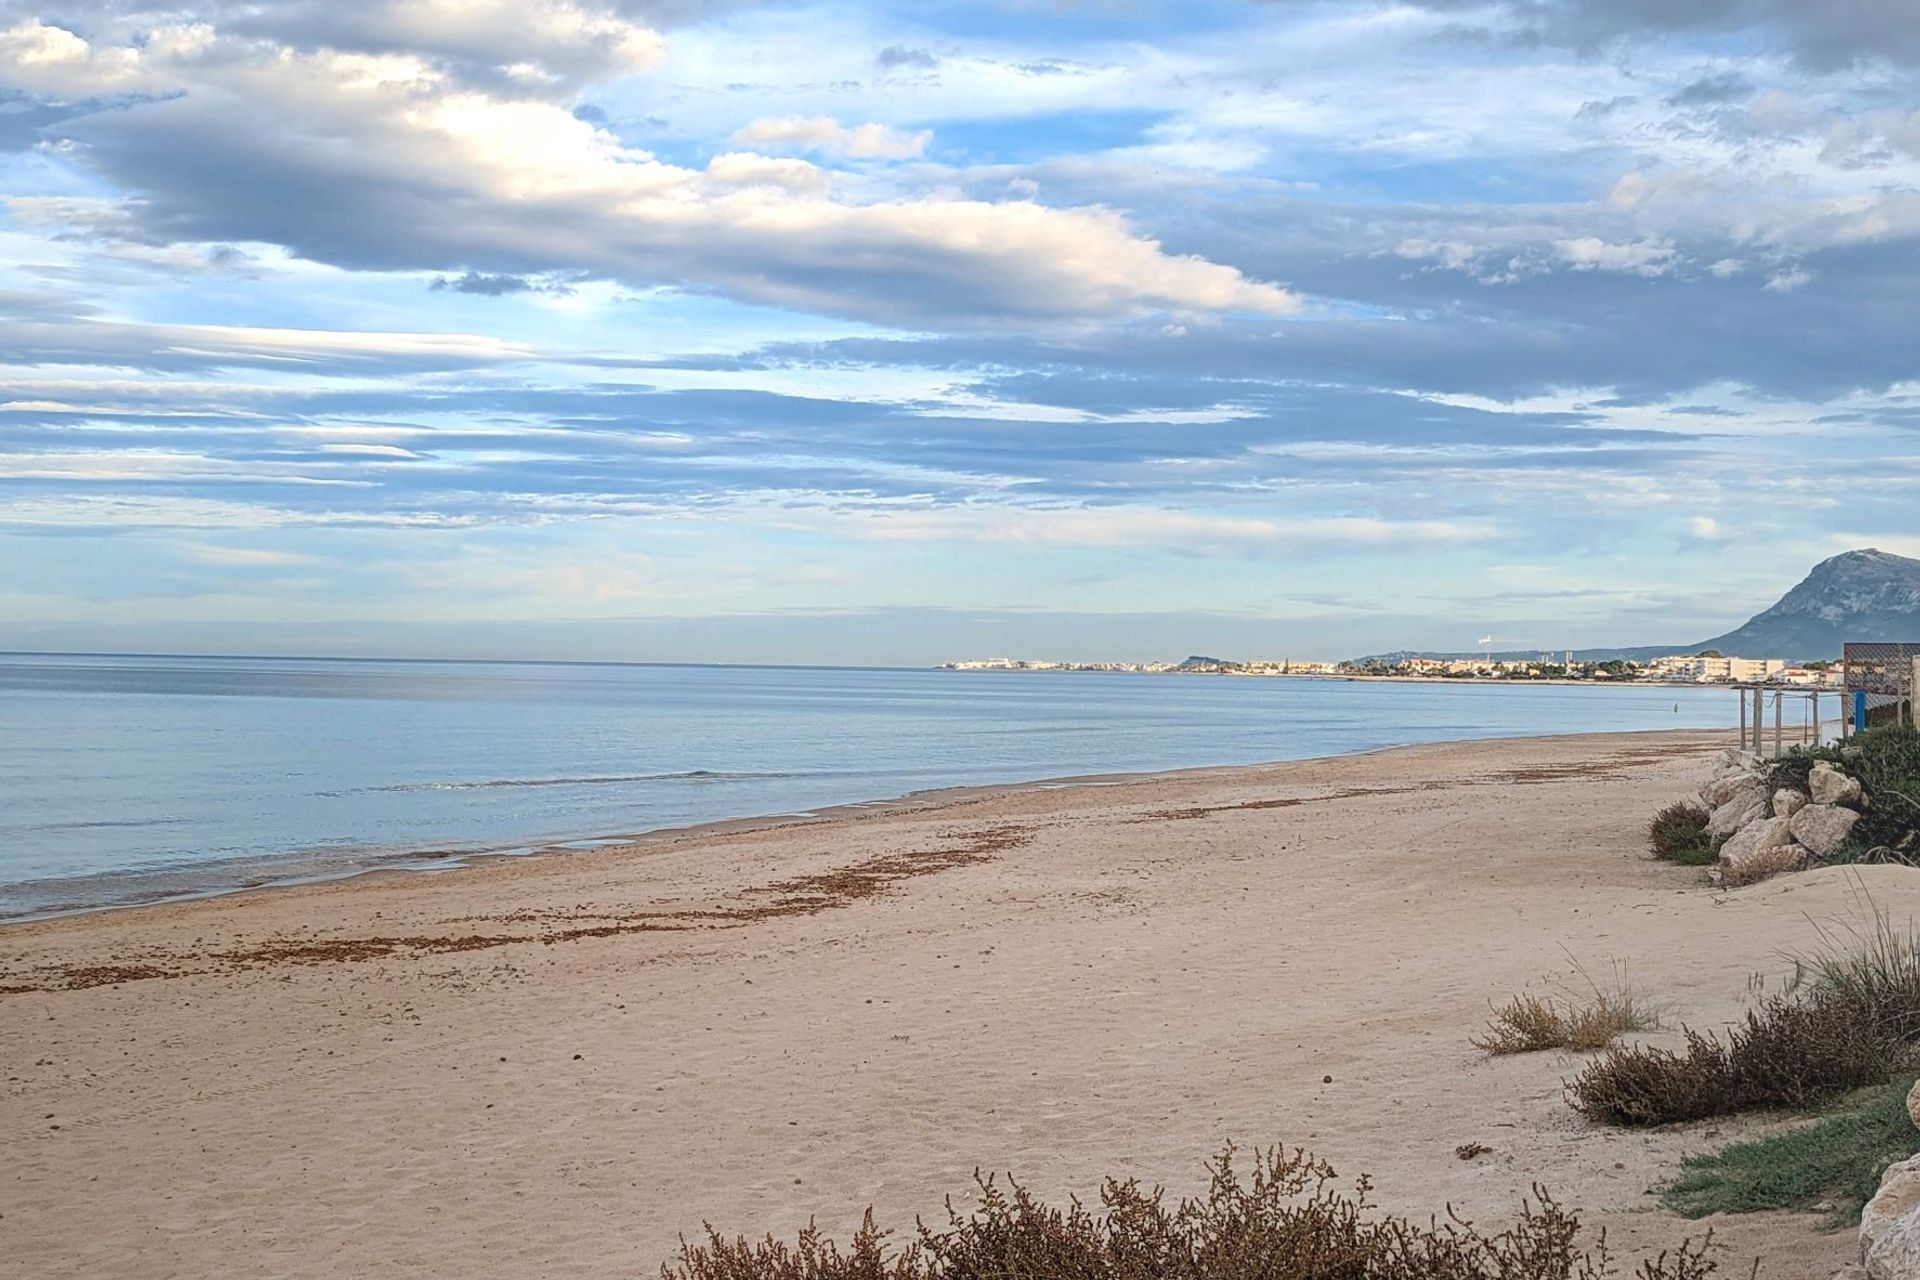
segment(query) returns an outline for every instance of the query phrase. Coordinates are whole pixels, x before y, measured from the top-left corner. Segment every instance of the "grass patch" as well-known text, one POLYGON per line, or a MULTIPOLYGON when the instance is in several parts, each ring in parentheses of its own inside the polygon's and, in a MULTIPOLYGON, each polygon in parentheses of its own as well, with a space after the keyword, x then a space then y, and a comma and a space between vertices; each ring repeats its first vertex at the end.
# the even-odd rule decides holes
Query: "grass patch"
POLYGON ((1530 995, 1517 996, 1495 1010, 1485 1032, 1471 1040, 1475 1047, 1494 1056, 1557 1049, 1585 1052, 1604 1048, 1623 1033, 1653 1029, 1658 1019, 1631 994, 1605 992, 1583 1003, 1530 995))
MULTIPOLYGON (((1062 1209, 1039 1200, 1015 1183, 1003 1190, 990 1178, 980 1179, 976 1206, 964 1216, 949 1204, 944 1231, 921 1224, 915 1237, 895 1249, 869 1212, 846 1252, 811 1226, 794 1241, 727 1239, 709 1226, 703 1243, 683 1243, 679 1258, 661 1269, 663 1280, 1179 1280, 1598 1280, 1619 1274, 1609 1263, 1603 1236, 1589 1252, 1579 1249, 1580 1221, 1539 1188, 1510 1225, 1491 1234, 1457 1218, 1421 1223, 1375 1212, 1367 1200, 1369 1181, 1361 1177, 1351 1195, 1336 1189, 1334 1170, 1304 1151, 1256 1153, 1244 1177, 1230 1148, 1210 1165, 1211 1181, 1204 1197, 1169 1205, 1159 1189, 1145 1190, 1134 1180, 1107 1180, 1096 1212, 1074 1200, 1062 1209)), ((1635 1272, 1639 1280, 1704 1280, 1718 1272, 1710 1237, 1685 1243, 1635 1272)))
POLYGON ((1623 1033, 1651 1030, 1660 1024, 1656 1012, 1632 992, 1625 979, 1624 969, 1616 964, 1611 983, 1603 988, 1576 960, 1574 969, 1586 986, 1585 992, 1562 990, 1558 996, 1522 994, 1495 1008, 1485 1030, 1470 1041, 1475 1047, 1493 1056, 1557 1049, 1588 1053, 1605 1047, 1623 1033))
POLYGON ((1717 851, 1706 829, 1707 817, 1694 805, 1678 802, 1658 811, 1649 824, 1649 842, 1652 854, 1657 859, 1690 866, 1709 865, 1716 861, 1717 851))
POLYGON ((1789 990, 1806 990, 1816 997, 1835 1001, 1856 1010, 1858 1018, 1893 1040, 1910 1045, 1920 1041, 1920 938, 1911 921, 1901 927, 1857 885, 1853 920, 1834 926, 1818 926, 1818 942, 1811 951, 1789 953, 1795 969, 1789 990))
POLYGON ((1789 1132, 1730 1145, 1719 1152, 1685 1158, 1680 1176, 1661 1193, 1664 1206, 1694 1219, 1712 1214, 1825 1208, 1831 1215, 1830 1226, 1857 1225, 1861 1209, 1877 1190, 1885 1168, 1920 1151, 1920 1130, 1915 1129, 1907 1112, 1906 1097, 1914 1082, 1911 1075, 1879 1090, 1859 1103, 1789 1132))

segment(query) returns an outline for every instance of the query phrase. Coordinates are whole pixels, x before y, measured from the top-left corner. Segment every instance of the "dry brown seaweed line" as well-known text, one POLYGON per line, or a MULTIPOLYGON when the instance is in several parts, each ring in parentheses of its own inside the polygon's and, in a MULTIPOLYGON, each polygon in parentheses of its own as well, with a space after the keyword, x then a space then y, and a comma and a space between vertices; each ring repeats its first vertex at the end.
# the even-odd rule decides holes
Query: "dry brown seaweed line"
POLYGON ((1157 810, 1123 820, 1127 826, 1157 821, 1191 820, 1225 812, 1271 810, 1347 799, 1410 793, 1431 788, 1424 784, 1417 787, 1352 788, 1317 796, 1275 798, 1207 806, 1197 806, 1157 810))
POLYGON ((637 912, 601 918, 610 922, 549 931, 543 934, 480 934, 267 941, 249 948, 212 953, 206 957, 223 968, 185 968, 186 960, 167 956, 174 968, 155 963, 96 965, 47 970, 42 982, 0 984, 0 996, 86 989, 129 982, 248 970, 257 967, 363 962, 401 955, 455 954, 535 942, 545 945, 650 932, 682 932, 702 928, 737 928, 760 921, 836 909, 881 892, 900 881, 990 859, 994 854, 1023 846, 1033 839, 1032 828, 1009 825, 962 833, 960 848, 878 856, 847 867, 746 889, 745 894, 772 893, 783 895, 774 903, 667 912, 637 912))

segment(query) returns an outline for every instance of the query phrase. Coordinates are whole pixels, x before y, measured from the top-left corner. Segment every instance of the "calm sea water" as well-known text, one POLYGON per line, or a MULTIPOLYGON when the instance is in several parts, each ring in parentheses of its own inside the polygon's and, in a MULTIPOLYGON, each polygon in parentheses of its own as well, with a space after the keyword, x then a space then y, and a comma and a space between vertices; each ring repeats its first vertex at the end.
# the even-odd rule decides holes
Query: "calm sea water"
POLYGON ((447 865, 432 854, 522 849, 726 818, 796 812, 946 786, 1311 757, 1410 742, 1491 736, 1730 725, 1738 712, 1731 694, 1708 689, 1429 685, 1078 673, 961 673, 918 670, 454 663, 0 654, 0 917, 124 902, 381 865, 447 865))

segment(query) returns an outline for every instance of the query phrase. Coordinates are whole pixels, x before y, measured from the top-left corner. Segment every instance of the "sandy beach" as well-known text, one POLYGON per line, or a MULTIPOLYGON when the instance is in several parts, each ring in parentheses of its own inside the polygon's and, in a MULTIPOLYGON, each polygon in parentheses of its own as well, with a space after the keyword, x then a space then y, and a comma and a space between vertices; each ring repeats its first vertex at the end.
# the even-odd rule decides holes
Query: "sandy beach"
POLYGON ((33 1276, 649 1276, 704 1219, 729 1233, 789 1235, 810 1218, 843 1235, 868 1205, 900 1228, 970 1190, 974 1169, 1009 1170, 1041 1194, 1093 1196, 1108 1173, 1193 1191, 1222 1143, 1306 1145, 1349 1177, 1369 1173, 1386 1208, 1498 1220, 1541 1182, 1631 1258, 1712 1226, 1739 1263, 1758 1255, 1765 1277, 1826 1277, 1856 1246, 1807 1217, 1763 1214, 1690 1224, 1657 1209, 1651 1191, 1687 1154, 1766 1127, 1748 1120, 1642 1133, 1597 1129, 1566 1107, 1561 1085, 1580 1059, 1555 1053, 1491 1059, 1470 1047, 1492 1000, 1619 963, 1670 1024, 1718 1025, 1745 1007, 1752 973, 1784 974, 1783 955, 1856 906, 1861 885, 1898 918, 1920 911, 1920 875, 1890 867, 1819 870, 1728 893, 1644 856, 1646 817, 1693 787, 1731 734, 1680 731, 1415 746, 1361 757, 953 796, 805 822, 751 824, 435 875, 395 875, 13 926, 0 931, 0 1259, 33 1276))

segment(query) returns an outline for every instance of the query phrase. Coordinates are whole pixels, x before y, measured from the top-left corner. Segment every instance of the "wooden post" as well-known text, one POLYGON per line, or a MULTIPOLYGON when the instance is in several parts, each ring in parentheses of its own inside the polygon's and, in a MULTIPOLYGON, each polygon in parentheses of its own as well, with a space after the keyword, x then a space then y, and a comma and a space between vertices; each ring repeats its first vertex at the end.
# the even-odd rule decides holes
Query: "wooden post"
POLYGON ((1752 691, 1753 715, 1753 751, 1755 755, 1764 755, 1764 694, 1759 687, 1755 686, 1752 691))
POLYGON ((1820 693, 1816 687, 1811 694, 1809 707, 1811 720, 1810 746, 1819 747, 1821 740, 1820 693))
POLYGON ((1783 744, 1783 698, 1781 692, 1775 691, 1773 695, 1774 709, 1774 747, 1773 754, 1776 758, 1782 754, 1783 744))

